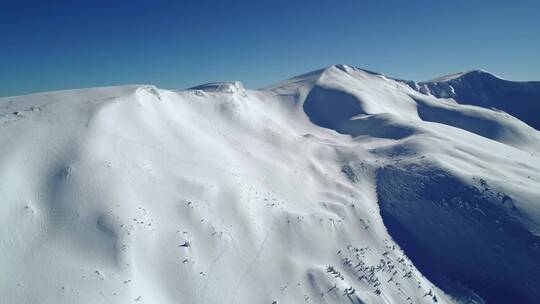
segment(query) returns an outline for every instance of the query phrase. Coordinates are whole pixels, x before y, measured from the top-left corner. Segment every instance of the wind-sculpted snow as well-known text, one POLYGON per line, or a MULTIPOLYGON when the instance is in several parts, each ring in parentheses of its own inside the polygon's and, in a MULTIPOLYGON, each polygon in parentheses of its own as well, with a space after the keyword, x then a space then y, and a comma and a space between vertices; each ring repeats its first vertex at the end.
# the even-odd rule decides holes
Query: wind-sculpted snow
POLYGON ((177 92, 144 85, 62 91, 0 99, 0 292, 4 303, 433 303, 478 302, 538 301, 538 238, 540 227, 539 187, 540 173, 538 132, 512 116, 485 108, 463 105, 425 95, 380 74, 341 65, 309 73, 261 90, 247 90, 238 82, 212 83, 177 92))
POLYGON ((364 109, 362 108, 361 103, 355 96, 339 90, 333 89, 328 89, 317 86, 310 91, 305 100, 303 106, 304 110, 312 122, 322 127, 339 130, 343 121, 349 120, 353 116, 362 114, 366 114, 364 109))

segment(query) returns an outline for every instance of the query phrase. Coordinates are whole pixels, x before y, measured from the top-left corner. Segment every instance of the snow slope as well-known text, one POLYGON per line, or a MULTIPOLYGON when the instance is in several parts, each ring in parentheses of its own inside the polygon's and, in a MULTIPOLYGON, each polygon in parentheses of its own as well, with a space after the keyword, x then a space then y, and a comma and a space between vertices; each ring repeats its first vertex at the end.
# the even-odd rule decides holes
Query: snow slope
POLYGON ((540 205, 539 132, 508 114, 423 94, 403 83, 375 73, 341 65, 315 71, 260 90, 245 90, 240 82, 213 83, 177 92, 141 85, 61 91, 0 99, 0 236, 0 293, 6 303, 443 303, 472 302, 506 303, 509 299, 531 304, 540 300, 540 205))

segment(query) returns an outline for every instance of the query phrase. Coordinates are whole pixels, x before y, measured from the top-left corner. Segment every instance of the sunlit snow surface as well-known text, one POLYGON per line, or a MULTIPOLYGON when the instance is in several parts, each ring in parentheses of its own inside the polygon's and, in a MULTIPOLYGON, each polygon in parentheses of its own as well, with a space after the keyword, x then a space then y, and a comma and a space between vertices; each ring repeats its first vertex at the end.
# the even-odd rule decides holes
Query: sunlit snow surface
MULTIPOLYGON (((143 85, 61 91, 0 99, 0 293, 3 303, 465 303, 540 303, 540 132, 504 111, 460 104, 460 100, 436 98, 411 84, 347 66, 332 66, 259 90, 245 90, 240 82, 213 83, 181 91, 170 91, 143 85)), ((461 74, 443 81, 464 79, 461 74)))

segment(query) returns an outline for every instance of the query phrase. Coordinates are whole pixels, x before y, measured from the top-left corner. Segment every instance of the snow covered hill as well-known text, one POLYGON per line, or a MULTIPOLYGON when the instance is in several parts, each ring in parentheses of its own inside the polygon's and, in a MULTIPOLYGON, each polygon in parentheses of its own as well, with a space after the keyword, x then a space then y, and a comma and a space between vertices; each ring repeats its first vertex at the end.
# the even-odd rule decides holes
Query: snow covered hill
MULTIPOLYGON (((474 102, 474 87, 464 75, 437 80, 437 84, 459 80, 472 93, 463 95, 454 83, 455 99, 444 97, 427 83, 417 86, 349 66, 338 65, 299 76, 260 90, 246 90, 240 82, 213 83, 175 92, 145 85, 84 89, 0 98, 0 291, 3 303, 510 303, 540 303, 540 134, 526 117, 509 109, 491 110, 484 99, 474 102)), ((520 91, 519 108, 540 102, 528 89, 511 88, 520 91)), ((484 96, 499 96, 488 88, 484 96)))

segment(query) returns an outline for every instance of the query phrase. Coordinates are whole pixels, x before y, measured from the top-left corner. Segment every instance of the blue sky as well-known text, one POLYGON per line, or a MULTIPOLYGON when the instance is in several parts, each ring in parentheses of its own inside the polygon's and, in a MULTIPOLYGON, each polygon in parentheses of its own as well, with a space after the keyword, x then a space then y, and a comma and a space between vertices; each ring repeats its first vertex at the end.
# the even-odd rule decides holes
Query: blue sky
POLYGON ((184 88, 206 82, 225 80, 241 80, 249 88, 258 88, 292 76, 333 64, 344 63, 404 79, 423 80, 462 70, 482 68, 508 79, 519 80, 540 80, 540 1, 461 0, 447 1, 348 0, 274 1, 100 1, 17 1, 3 0, 0 11, 0 97, 50 90, 149 82, 163 88, 184 88))

